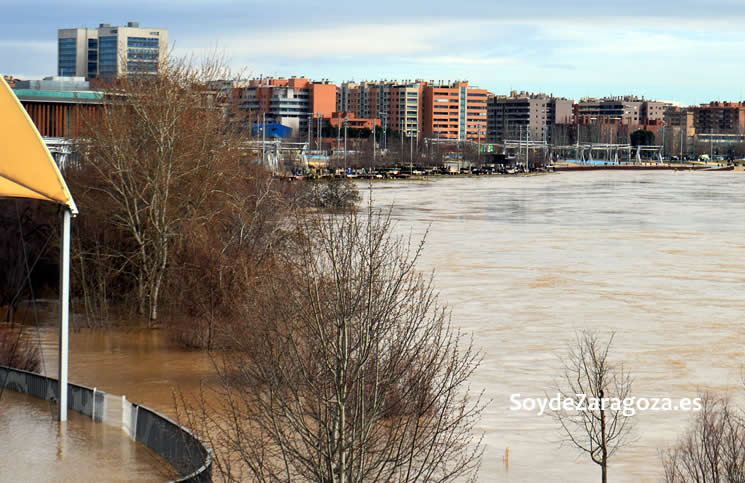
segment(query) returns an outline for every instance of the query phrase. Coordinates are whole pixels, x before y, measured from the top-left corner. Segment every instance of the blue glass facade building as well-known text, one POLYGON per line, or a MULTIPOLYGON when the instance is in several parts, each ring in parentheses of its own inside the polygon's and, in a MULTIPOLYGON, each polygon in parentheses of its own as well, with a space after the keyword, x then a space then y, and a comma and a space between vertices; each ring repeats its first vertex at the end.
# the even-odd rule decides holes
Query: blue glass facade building
POLYGON ((125 74, 130 75, 147 75, 157 73, 159 60, 164 54, 167 47, 167 30, 161 29, 140 28, 139 23, 131 22, 125 27, 113 27, 108 24, 102 24, 96 29, 79 28, 75 29, 59 29, 58 34, 58 76, 75 76, 91 78, 101 77, 106 78, 125 74))
POLYGON ((76 39, 74 38, 62 38, 58 40, 58 76, 74 76, 76 71, 77 52, 76 39))

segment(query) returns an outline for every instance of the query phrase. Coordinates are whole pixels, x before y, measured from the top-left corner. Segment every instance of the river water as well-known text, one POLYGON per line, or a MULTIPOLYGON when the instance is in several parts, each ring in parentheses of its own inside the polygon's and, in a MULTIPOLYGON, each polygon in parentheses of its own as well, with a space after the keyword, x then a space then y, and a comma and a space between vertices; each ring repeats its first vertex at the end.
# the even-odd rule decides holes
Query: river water
MULTIPOLYGON (((430 228, 421 268, 436 270, 436 284, 451 307, 455 324, 475 333, 475 343, 483 349, 484 360, 473 381, 492 400, 482 422, 487 450, 481 473, 483 481, 597 481, 600 469, 573 448, 560 445, 561 436, 552 418, 510 409, 510 394, 538 397, 551 393, 561 368, 557 357, 565 353, 577 330, 587 328, 616 333, 613 354, 634 375, 633 394, 638 397, 695 397, 700 390, 728 391, 736 398, 742 393, 741 372, 745 334, 741 321, 745 308, 745 177, 740 173, 642 172, 595 171, 530 177, 443 179, 430 182, 377 184, 373 197, 380 204, 396 203, 393 213, 401 233, 419 236, 430 228), (503 457, 509 447, 509 469, 503 457)), ((659 450, 669 446, 685 428, 692 412, 640 412, 635 418, 635 441, 617 455, 609 468, 612 481, 660 481, 659 450)))
MULTIPOLYGON (((473 333, 484 358, 473 380, 474 391, 483 389, 489 402, 481 423, 486 450, 479 479, 498 482, 597 481, 600 469, 574 449, 562 443, 555 421, 528 411, 510 411, 510 394, 521 394, 521 398, 549 396, 560 373, 559 355, 564 355, 577 330, 587 328, 616 333, 612 355, 634 375, 632 393, 638 397, 694 398, 702 390, 726 391, 741 403, 744 330, 739 323, 745 310, 745 176, 741 173, 595 171, 522 177, 447 178, 407 182, 375 182, 373 196, 379 206, 392 204, 397 233, 419 237, 429 230, 420 268, 435 271, 436 286, 451 309, 454 325, 473 333)), ((210 374, 210 362, 204 354, 176 349, 157 331, 134 330, 110 333, 80 331, 71 336, 70 381, 117 393, 173 416, 172 389, 195 390, 201 377, 210 374)), ((610 463, 610 480, 619 482, 660 481, 659 450, 669 447, 685 429, 693 413, 679 411, 647 412, 635 415, 634 439, 610 463)), ((53 374, 55 363, 53 331, 42 331, 46 368, 53 374)))

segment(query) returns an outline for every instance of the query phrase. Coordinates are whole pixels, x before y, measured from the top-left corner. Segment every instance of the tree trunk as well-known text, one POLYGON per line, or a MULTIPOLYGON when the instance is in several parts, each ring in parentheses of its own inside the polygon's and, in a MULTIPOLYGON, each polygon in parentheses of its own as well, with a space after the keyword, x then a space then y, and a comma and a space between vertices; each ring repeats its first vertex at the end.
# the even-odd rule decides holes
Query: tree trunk
MULTIPOLYGON (((607 483, 607 463, 608 455, 607 450, 606 429, 605 410, 601 410, 601 442, 602 440, 601 449, 601 457, 602 483, 607 483)), ((602 397, 602 390, 601 392, 601 399, 602 397)))

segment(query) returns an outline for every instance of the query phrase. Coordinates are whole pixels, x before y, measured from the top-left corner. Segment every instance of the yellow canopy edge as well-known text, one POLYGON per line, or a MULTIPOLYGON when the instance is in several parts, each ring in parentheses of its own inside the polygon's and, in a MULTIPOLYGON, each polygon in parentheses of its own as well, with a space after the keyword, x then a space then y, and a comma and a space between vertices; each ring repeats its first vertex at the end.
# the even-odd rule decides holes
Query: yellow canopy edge
POLYGON ((11 197, 41 199, 68 206, 73 214, 77 214, 75 203, 57 166, 38 131, 26 111, 4 79, 0 76, 0 197, 11 197))

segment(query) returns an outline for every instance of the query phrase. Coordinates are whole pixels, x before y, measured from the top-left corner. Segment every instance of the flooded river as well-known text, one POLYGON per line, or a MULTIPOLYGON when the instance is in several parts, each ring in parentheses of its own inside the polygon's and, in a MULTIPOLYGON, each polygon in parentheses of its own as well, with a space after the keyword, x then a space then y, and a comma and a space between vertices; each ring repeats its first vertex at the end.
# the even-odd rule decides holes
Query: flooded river
MULTIPOLYGON (((392 203, 397 232, 418 237, 430 229, 420 268, 436 271, 436 285, 452 310, 455 325, 473 332, 485 358, 472 383, 490 400, 480 428, 485 432, 486 451, 480 480, 504 482, 597 481, 600 469, 572 448, 561 444, 556 424, 550 417, 509 410, 511 394, 540 397, 552 392, 553 382, 560 374, 558 356, 564 354, 577 329, 587 328, 616 333, 613 355, 634 375, 633 396, 642 397, 694 398, 700 390, 728 391, 741 402, 745 333, 741 318, 745 311, 745 175, 739 173, 650 172, 593 172, 524 177, 447 178, 428 181, 375 183, 374 197, 379 206, 392 203), (509 466, 503 458, 509 447, 509 466)), ((71 336, 70 380, 122 395, 172 416, 174 386, 191 391, 211 369, 206 355, 171 348, 159 332, 129 331, 113 333, 79 332, 71 336)), ((692 412, 647 412, 635 416, 635 441, 616 455, 610 466, 611 482, 659 481, 661 474, 658 451, 671 445, 686 426, 692 412)), ((43 331, 46 369, 54 372, 54 335, 43 331)))

